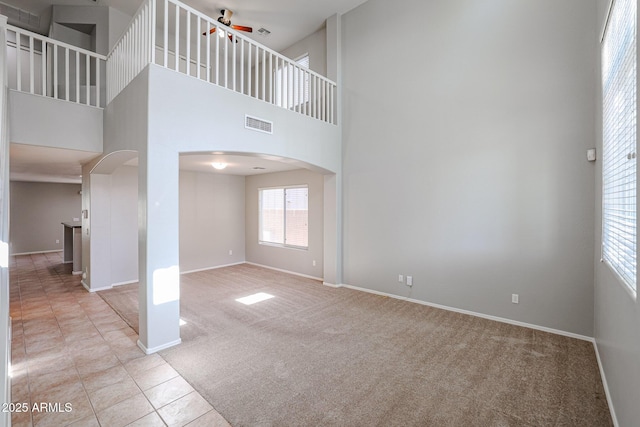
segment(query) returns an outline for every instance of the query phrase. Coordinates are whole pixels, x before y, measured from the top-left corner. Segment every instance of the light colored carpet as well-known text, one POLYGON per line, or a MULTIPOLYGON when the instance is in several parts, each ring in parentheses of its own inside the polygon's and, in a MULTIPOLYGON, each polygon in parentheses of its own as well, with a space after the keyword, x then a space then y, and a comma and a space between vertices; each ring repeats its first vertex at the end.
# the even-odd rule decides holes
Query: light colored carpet
MULTIPOLYGON (((237 266, 184 275, 181 284, 181 318, 188 323, 181 328, 183 344, 161 352, 162 356, 234 426, 607 426, 612 425, 592 343, 347 289, 328 288, 315 281, 244 264, 237 266), (269 293, 275 297, 248 307, 234 300, 258 292, 269 293)), ((137 285, 129 285, 98 293, 131 324, 137 326, 137 285)))

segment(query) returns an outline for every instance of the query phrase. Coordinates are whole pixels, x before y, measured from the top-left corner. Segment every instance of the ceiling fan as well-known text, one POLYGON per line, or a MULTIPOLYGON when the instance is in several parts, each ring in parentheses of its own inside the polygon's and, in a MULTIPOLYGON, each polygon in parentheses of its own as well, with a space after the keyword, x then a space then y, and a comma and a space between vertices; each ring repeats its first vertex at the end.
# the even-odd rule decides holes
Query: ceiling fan
MULTIPOLYGON (((228 9, 224 9, 220 11, 222 15, 216 20, 219 22, 226 26, 227 26, 235 30, 247 32, 251 33, 253 31, 252 27, 237 25, 231 25, 231 17, 234 13, 228 9)), ((216 32, 216 27, 214 27, 209 30, 209 34, 216 32)), ((231 41, 233 39, 231 35, 228 36, 231 41)), ((207 32, 204 32, 203 35, 207 35, 207 32)))

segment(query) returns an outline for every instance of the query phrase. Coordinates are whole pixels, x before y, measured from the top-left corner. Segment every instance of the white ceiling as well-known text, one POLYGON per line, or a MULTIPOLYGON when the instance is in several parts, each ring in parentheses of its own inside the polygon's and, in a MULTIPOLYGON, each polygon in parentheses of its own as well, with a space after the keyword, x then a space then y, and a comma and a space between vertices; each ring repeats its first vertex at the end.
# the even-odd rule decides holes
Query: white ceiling
POLYGON ((286 171, 303 168, 305 166, 297 162, 286 159, 271 157, 235 154, 180 154, 180 169, 190 171, 244 176, 286 171), (223 163, 227 165, 225 169, 221 170, 213 169, 212 162, 223 163))
POLYGON ((100 155, 101 153, 72 150, 17 144, 10 144, 10 180, 15 181, 70 183, 81 183, 82 164, 86 163, 100 155))
MULTIPOLYGON (((337 13, 345 13, 367 0, 181 0, 186 4, 199 11, 217 19, 222 8, 234 11, 231 23, 254 27, 254 33, 248 36, 276 51, 280 51, 322 28, 327 18, 337 13), (262 26, 272 33, 265 37, 255 32, 262 26)), ((11 180, 80 183, 81 165, 96 157, 100 153, 95 153, 11 144, 10 166, 11 180)), ((229 155, 223 156, 230 165, 223 171, 216 171, 211 167, 212 155, 199 154, 181 156, 180 163, 182 169, 204 172, 240 175, 248 175, 296 169, 304 166, 281 159, 229 155), (253 167, 265 167, 257 170, 253 167)), ((51 16, 51 8, 52 4, 84 6, 96 5, 113 7, 129 15, 133 15, 144 0, 0 0, 5 3, 40 16, 48 22, 51 16)))
MULTIPOLYGON (((253 27, 254 33, 248 36, 276 51, 280 51, 309 35, 322 28, 327 18, 337 13, 342 14, 362 4, 365 0, 206 0, 182 0, 182 2, 203 13, 215 19, 219 18, 221 9, 228 9, 234 12, 231 23, 253 27), (256 32, 261 26, 272 32, 268 37, 261 36, 256 32)), ((55 4, 64 5, 78 5, 82 6, 93 5, 113 7, 129 15, 133 15, 144 0, 0 0, 2 2, 13 6, 50 19, 50 7, 55 4)))

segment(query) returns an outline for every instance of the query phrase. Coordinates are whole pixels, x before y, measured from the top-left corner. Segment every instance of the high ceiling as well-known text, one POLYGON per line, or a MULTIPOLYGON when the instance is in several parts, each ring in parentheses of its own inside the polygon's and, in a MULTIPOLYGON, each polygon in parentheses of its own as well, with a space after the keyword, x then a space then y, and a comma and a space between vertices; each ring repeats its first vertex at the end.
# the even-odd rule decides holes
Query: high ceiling
MULTIPOLYGON (((221 9, 228 9, 234 12, 232 23, 254 27, 254 32, 250 37, 279 52, 323 27, 326 19, 337 13, 344 13, 365 2, 365 0, 210 0, 182 0, 182 2, 203 13, 215 19, 219 16, 221 9), (261 36, 255 32, 262 27, 272 32, 267 36, 261 36)), ((5 3, 50 20, 50 9, 53 4, 87 6, 96 5, 113 7, 129 15, 133 15, 141 5, 143 0, 0 0, 0 3, 5 3)))
MULTIPOLYGON (((221 9, 228 9, 234 12, 232 23, 252 27, 255 32, 248 36, 276 51, 280 51, 322 28, 327 18, 337 13, 342 14, 362 4, 365 0, 182 0, 182 2, 207 15, 217 19, 221 9), (265 28, 272 33, 267 36, 261 36, 256 31, 261 28, 265 28)), ((80 182, 81 165, 100 154, 11 144, 11 180, 57 182, 80 182)), ((181 157, 181 169, 205 172, 246 175, 294 169, 299 166, 276 159, 270 159, 242 156, 228 157, 229 167, 223 171, 214 171, 210 165, 211 161, 206 155, 181 157), (264 167, 264 169, 254 169, 254 167, 264 167)), ((144 0, 0 0, 0 5, 7 4, 40 17, 40 28, 48 28, 51 17, 51 6, 55 4, 75 6, 107 6, 115 8, 128 15, 134 15, 144 0)))

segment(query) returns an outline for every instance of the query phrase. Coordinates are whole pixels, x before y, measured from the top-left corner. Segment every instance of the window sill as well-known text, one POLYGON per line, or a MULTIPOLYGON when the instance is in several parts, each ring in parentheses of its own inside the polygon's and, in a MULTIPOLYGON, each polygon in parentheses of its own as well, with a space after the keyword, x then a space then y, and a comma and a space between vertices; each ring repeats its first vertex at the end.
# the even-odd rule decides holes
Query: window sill
POLYGON ((301 251, 308 251, 308 247, 304 247, 288 245, 275 243, 265 242, 259 242, 259 245, 272 247, 285 249, 289 249, 301 251))

